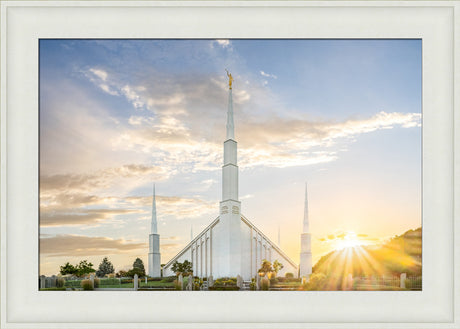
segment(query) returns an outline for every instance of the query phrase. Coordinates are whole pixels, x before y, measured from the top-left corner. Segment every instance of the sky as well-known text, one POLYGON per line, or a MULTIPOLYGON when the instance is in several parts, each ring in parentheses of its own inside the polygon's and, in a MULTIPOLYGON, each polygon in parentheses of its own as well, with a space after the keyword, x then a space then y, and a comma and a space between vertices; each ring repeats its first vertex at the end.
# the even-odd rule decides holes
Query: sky
POLYGON ((40 47, 40 274, 57 274, 61 265, 87 259, 97 267, 106 255, 117 271, 130 269, 137 256, 147 263, 153 187, 155 183, 162 263, 166 263, 218 216, 228 93, 226 69, 232 72, 235 132, 238 144, 239 192, 243 214, 298 264, 305 192, 307 182, 313 261, 333 250, 360 244, 379 244, 396 235, 421 226, 421 114, 422 40, 236 40, 64 40, 41 39, 40 47))

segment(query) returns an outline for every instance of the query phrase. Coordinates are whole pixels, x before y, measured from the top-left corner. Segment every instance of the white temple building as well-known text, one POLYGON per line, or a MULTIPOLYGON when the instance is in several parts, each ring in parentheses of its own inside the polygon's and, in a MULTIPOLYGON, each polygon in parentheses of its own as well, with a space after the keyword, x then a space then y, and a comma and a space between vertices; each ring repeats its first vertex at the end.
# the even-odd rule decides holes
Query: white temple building
MULTIPOLYGON (((241 213, 241 204, 238 195, 237 143, 235 139, 233 116, 232 83, 233 79, 231 75, 227 73, 229 77, 228 110, 227 114, 226 137, 224 144, 224 161, 222 169, 222 197, 219 214, 203 231, 192 238, 191 242, 187 245, 163 266, 163 276, 175 275, 170 268, 174 262, 190 261, 193 266, 193 275, 200 277, 235 277, 239 275, 245 280, 249 280, 257 275, 262 262, 265 259, 271 262, 277 260, 284 266, 277 275, 283 276, 288 272, 293 273, 296 278, 299 274, 299 266, 293 261, 288 256, 241 213)), ((157 228, 155 198, 153 198, 152 231, 150 235, 149 266, 149 275, 155 277, 160 276, 160 264, 159 239, 157 228)), ((303 232, 301 236, 300 275, 307 276, 311 273, 311 255, 307 200, 306 205, 303 228, 303 232)))

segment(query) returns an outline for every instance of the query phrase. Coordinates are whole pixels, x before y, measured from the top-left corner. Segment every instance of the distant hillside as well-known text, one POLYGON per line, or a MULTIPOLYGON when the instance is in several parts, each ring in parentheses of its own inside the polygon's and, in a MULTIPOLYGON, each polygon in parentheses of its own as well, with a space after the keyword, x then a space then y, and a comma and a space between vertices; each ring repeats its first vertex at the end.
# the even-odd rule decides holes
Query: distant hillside
POLYGON ((322 273, 326 275, 347 275, 350 273, 354 276, 363 276, 406 273, 409 275, 421 275, 422 232, 421 228, 414 230, 410 230, 399 236, 396 236, 386 243, 378 246, 370 246, 352 247, 334 251, 324 256, 317 262, 313 268, 313 273, 322 273))

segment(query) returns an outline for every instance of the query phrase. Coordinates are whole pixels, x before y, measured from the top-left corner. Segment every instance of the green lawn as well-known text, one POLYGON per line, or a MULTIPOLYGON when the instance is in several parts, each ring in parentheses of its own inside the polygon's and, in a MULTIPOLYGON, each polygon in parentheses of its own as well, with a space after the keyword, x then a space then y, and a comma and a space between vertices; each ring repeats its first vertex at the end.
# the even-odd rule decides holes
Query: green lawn
MULTIPOLYGON (((119 279, 100 279, 99 288, 133 288, 134 286, 133 282, 120 283, 119 279)), ((146 284, 144 279, 139 279, 139 288, 144 287, 152 287, 159 288, 164 287, 169 288, 174 287, 173 282, 155 281, 148 281, 146 284)), ((70 280, 65 282, 65 288, 81 288, 81 280, 70 280)))
POLYGON ((173 282, 153 281, 148 281, 146 285, 144 280, 141 280, 140 285, 140 287, 174 287, 174 286, 173 282))

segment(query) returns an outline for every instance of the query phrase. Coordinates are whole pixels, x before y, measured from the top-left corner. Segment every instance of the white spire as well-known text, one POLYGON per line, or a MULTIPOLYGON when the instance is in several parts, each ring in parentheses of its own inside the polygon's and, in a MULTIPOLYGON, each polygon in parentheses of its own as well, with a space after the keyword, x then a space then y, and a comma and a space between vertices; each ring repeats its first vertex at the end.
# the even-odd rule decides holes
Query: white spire
POLYGON ((157 234, 157 222, 156 207, 155 188, 155 183, 153 186, 153 193, 152 210, 151 229, 151 234, 157 234))
POLYGON ((227 123, 226 127, 227 131, 227 135, 226 138, 229 139, 235 139, 234 132, 233 109, 232 90, 230 87, 229 91, 228 104, 227 119, 227 123))
POLYGON ((307 187, 307 183, 305 183, 305 202, 303 226, 303 233, 310 233, 309 223, 308 204, 307 187))
POLYGON ((227 72, 229 79, 229 93, 228 100, 227 123, 226 127, 227 131, 226 139, 224 142, 224 160, 223 171, 222 194, 222 201, 229 200, 238 201, 238 178, 237 155, 237 144, 234 133, 233 111, 232 90, 232 84, 233 79, 228 71, 227 72))

